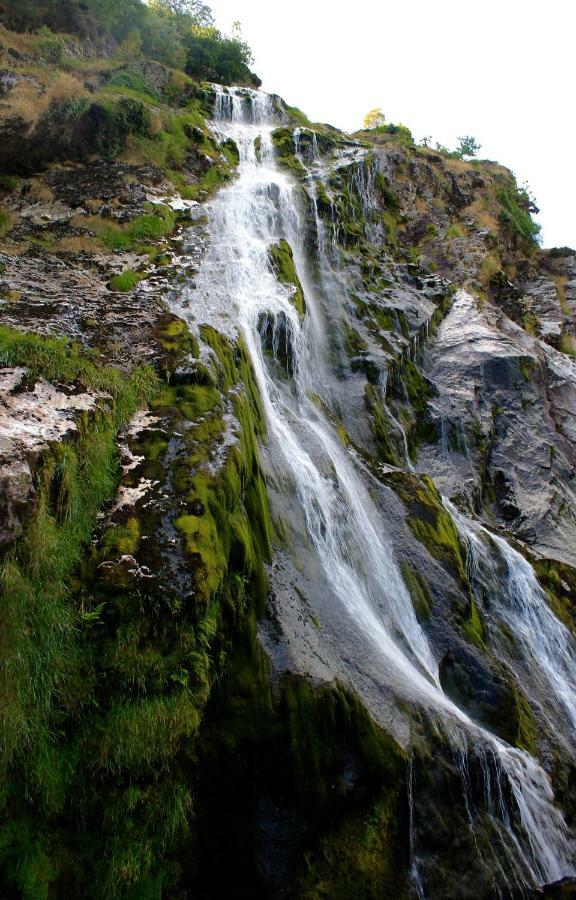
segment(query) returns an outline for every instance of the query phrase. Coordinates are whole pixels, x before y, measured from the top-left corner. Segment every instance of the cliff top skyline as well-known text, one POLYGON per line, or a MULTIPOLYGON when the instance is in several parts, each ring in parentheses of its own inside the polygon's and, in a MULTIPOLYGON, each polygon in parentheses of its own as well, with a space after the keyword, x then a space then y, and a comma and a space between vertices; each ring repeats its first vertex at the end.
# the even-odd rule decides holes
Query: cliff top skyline
POLYGON ((263 89, 280 94, 290 103, 302 107, 312 120, 328 122, 350 132, 360 128, 364 114, 373 107, 382 107, 388 121, 407 124, 417 141, 428 135, 445 146, 454 147, 460 135, 473 134, 482 146, 479 157, 495 160, 513 169, 519 183, 527 181, 539 207, 543 246, 576 246, 576 227, 571 210, 576 192, 568 167, 568 149, 576 138, 576 126, 569 112, 569 86, 574 82, 571 43, 576 13, 567 2, 552 4, 553 14, 543 15, 542 5, 536 2, 503 4, 490 0, 480 7, 463 8, 453 0, 431 5, 420 0, 408 5, 376 4, 361 0, 348 9, 296 0, 279 15, 278 6, 250 0, 215 0, 211 5, 219 26, 229 31, 234 21, 239 19, 254 55, 254 67, 263 81, 263 89))

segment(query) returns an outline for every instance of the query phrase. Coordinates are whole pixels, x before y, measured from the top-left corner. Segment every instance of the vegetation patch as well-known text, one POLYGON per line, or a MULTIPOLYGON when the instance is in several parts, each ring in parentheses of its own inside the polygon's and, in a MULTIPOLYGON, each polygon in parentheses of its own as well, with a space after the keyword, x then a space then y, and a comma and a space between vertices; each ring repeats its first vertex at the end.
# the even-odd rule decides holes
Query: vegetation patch
POLYGON ((501 189, 497 195, 501 207, 500 218, 512 232, 529 245, 534 244, 542 227, 531 219, 530 211, 533 206, 526 192, 514 186, 501 189))
POLYGON ((277 243, 269 246, 268 251, 268 255, 271 267, 279 282, 283 284, 289 285, 294 289, 289 300, 301 316, 305 315, 306 308, 304 295, 301 283, 295 268, 292 249, 287 241, 283 239, 277 243))
POLYGON ((128 269, 112 278, 108 284, 109 290, 120 292, 129 292, 146 276, 141 273, 128 269))
POLYGON ((421 623, 426 622, 430 617, 433 603, 433 599, 429 588, 426 581, 414 567, 406 560, 402 560, 401 565, 402 576, 410 594, 417 620, 421 623))

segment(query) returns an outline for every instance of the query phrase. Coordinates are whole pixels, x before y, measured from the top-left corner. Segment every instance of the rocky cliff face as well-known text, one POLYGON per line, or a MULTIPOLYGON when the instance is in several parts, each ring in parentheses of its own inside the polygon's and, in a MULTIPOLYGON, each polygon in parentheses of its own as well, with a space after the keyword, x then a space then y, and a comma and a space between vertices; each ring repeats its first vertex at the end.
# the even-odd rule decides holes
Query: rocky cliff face
MULTIPOLYGON (((22 59, 0 79, 6 131, 19 158, 2 182, 0 266, 2 649, 2 883, 6 896, 204 897, 525 897, 570 873, 570 830, 574 825, 574 629, 576 589, 574 467, 576 253, 540 250, 531 237, 529 211, 509 172, 494 163, 458 161, 381 132, 348 136, 303 120, 273 97, 260 119, 254 94, 185 83, 174 105, 163 68, 144 74, 157 99, 137 101, 171 128, 157 140, 136 128, 119 155, 87 160, 83 142, 103 134, 97 113, 80 110, 82 129, 61 130, 42 156, 51 120, 15 121, 23 91, 42 97, 46 70, 32 77, 22 59), (320 450, 321 432, 305 446, 327 491, 360 496, 379 551, 367 556, 364 534, 346 532, 353 502, 338 520, 358 582, 372 577, 373 617, 367 622, 336 591, 337 572, 326 566, 321 522, 316 533, 284 458, 269 399, 281 396, 298 434, 305 434, 304 414, 330 435, 330 454, 320 450), (251 285, 262 304, 252 330, 243 328, 237 302, 243 257, 227 279, 221 249, 228 191, 243 183, 238 148, 210 116, 232 119, 235 101, 250 128, 268 125, 269 141, 244 141, 252 164, 274 172, 256 194, 278 233, 267 249, 266 285, 251 285), (298 397, 305 336, 318 329, 318 372, 298 397), (525 771, 543 815, 531 833, 523 816, 525 771), (389 596, 407 602, 413 645, 389 617, 389 596), (397 649, 418 664, 399 670, 391 661, 397 649), (533 633, 545 622, 548 643, 523 632, 531 620, 533 633), (282 226, 287 196, 297 225, 282 226)), ((551 888, 549 896, 570 896, 568 883, 551 888)), ((98 91, 110 74, 89 73, 98 91)))

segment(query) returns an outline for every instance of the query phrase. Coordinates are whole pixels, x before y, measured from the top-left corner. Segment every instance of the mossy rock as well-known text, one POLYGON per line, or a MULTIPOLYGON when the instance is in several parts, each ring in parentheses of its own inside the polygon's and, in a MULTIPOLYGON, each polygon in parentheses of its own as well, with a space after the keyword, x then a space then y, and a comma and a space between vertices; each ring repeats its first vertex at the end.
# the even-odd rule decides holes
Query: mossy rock
POLYGON ((144 274, 130 270, 126 270, 121 273, 112 277, 107 286, 111 291, 118 292, 131 292, 139 282, 145 278, 144 274))
POLYGON ((169 376, 173 374, 179 366, 189 364, 190 358, 197 359, 200 354, 198 342, 194 335, 190 332, 188 325, 181 319, 172 313, 166 312, 160 316, 154 328, 154 335, 160 346, 163 355, 161 369, 169 376))
POLYGON ((296 271, 292 249, 286 240, 282 239, 277 243, 271 244, 268 249, 268 254, 270 265, 279 282, 293 287, 293 291, 291 296, 290 301, 302 317, 306 311, 305 298, 300 280, 296 271))
POLYGON ((290 170, 295 175, 301 178, 305 177, 307 173, 305 168, 298 158, 296 158, 293 131, 287 128, 278 128, 273 131, 271 137, 276 153, 276 159, 279 165, 290 170))
POLYGON ((407 523, 415 536, 460 584, 469 596, 470 589, 465 560, 465 551, 460 541, 457 529, 449 513, 442 503, 442 498, 431 479, 427 475, 418 476, 414 473, 402 472, 389 472, 382 475, 384 482, 389 484, 402 500, 407 509, 407 523))
POLYGON ((370 424, 376 447, 376 452, 379 459, 389 464, 399 466, 402 462, 402 450, 399 446, 391 426, 391 420, 385 409, 381 391, 376 385, 366 384, 364 397, 367 410, 371 415, 370 424))
POLYGON ((406 560, 402 560, 401 564, 401 568, 403 579, 410 594, 416 617, 419 623, 423 623, 429 620, 433 604, 433 598, 427 583, 420 573, 406 560))
POLYGON ((567 564, 551 559, 540 558, 530 560, 533 566, 539 581, 547 594, 551 606, 556 616, 576 635, 576 570, 567 564))
POLYGON ((493 657, 479 654, 471 648, 463 646, 454 646, 440 662, 439 672, 442 686, 447 695, 476 721, 482 724, 511 744, 527 751, 535 757, 537 753, 537 727, 534 714, 514 675, 493 657))
POLYGON ((480 612, 476 603, 470 599, 466 616, 461 623, 461 627, 466 639, 480 649, 485 649, 484 636, 484 624, 480 612))

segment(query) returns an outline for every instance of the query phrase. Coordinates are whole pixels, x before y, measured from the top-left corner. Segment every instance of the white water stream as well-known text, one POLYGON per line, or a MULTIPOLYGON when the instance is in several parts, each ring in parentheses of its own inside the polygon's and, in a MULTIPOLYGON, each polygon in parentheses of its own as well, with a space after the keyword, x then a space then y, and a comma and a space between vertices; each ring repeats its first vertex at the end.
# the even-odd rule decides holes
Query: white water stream
MULTIPOLYGON (((270 99, 260 92, 232 88, 229 92, 217 89, 214 130, 222 138, 233 138, 240 152, 238 179, 221 190, 209 206, 210 247, 196 281, 195 304, 207 311, 229 310, 229 317, 242 331, 252 359, 266 415, 271 446, 279 458, 287 490, 295 494, 303 510, 309 538, 324 568, 325 576, 351 627, 361 630, 377 652, 383 670, 405 695, 434 717, 464 761, 469 746, 484 756, 487 788, 495 778, 499 800, 492 814, 507 846, 505 868, 516 871, 512 881, 528 884, 550 882, 572 872, 572 846, 561 814, 554 804, 550 783, 544 770, 527 753, 511 747, 470 720, 441 690, 437 662, 428 641, 417 620, 382 520, 352 456, 340 443, 316 396, 330 407, 328 367, 324 350, 324 310, 307 267, 301 193, 293 178, 275 165, 271 133, 279 123, 270 99), (307 313, 302 319, 290 302, 291 289, 277 281, 270 264, 269 246, 283 238, 289 242, 306 297, 307 313), (281 376, 265 356, 260 331, 264 320, 281 329, 291 348, 292 377, 281 376), (500 784, 507 780, 515 802, 515 813, 506 806, 500 784), (521 829, 512 823, 519 817, 521 829)), ((321 277, 343 287, 330 268, 329 239, 314 202, 321 277)), ((358 189, 370 191, 370 185, 360 184, 358 189)))
POLYGON ((576 735, 576 642, 567 628, 553 613, 531 566, 524 557, 501 537, 490 532, 479 523, 462 515, 447 499, 443 500, 468 547, 471 578, 481 592, 488 594, 491 598, 490 607, 486 614, 503 622, 507 625, 521 651, 522 658, 547 695, 568 718, 574 735, 576 735))

